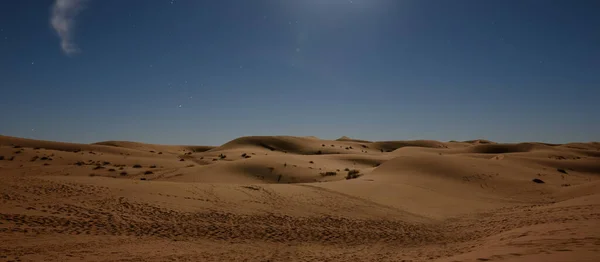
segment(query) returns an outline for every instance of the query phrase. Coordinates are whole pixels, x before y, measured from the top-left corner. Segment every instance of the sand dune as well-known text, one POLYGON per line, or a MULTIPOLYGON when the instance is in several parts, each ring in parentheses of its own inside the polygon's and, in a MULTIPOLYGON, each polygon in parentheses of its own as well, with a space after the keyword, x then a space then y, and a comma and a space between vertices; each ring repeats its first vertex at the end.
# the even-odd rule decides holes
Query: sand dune
POLYGON ((124 141, 108 141, 91 144, 64 143, 0 136, 0 260, 43 261, 108 261, 123 260, 162 261, 169 260, 192 261, 546 261, 597 261, 600 249, 600 143, 572 143, 559 145, 538 143, 503 144, 480 139, 462 142, 414 141, 369 141, 345 137, 335 140, 324 140, 314 137, 268 136, 242 137, 219 146, 158 145, 124 141))

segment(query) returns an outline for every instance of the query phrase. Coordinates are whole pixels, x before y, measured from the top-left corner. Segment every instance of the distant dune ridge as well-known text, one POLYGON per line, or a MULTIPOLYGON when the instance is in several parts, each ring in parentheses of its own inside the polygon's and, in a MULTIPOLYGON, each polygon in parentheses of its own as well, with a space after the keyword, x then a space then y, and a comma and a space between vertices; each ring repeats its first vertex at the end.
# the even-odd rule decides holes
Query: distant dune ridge
POLYGON ((343 136, 335 140, 324 140, 316 137, 264 136, 240 137, 219 146, 161 145, 123 141, 108 141, 89 144, 66 143, 0 136, 0 260, 77 261, 83 260, 206 261, 396 261, 596 261, 600 252, 600 142, 549 144, 530 142, 507 144, 482 139, 444 142, 429 140, 401 141, 368 141, 343 136))

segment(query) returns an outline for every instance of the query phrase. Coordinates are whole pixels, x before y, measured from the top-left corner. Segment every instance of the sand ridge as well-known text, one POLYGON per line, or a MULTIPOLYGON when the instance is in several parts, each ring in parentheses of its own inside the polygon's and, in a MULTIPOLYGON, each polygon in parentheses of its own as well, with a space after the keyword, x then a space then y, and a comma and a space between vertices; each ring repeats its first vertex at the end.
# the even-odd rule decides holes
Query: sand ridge
POLYGON ((503 144, 481 139, 461 142, 417 141, 369 141, 345 137, 335 140, 325 140, 313 137, 269 136, 241 137, 219 146, 161 145, 122 141, 110 141, 87 144, 64 143, 0 136, 0 260, 69 261, 169 260, 192 261, 510 261, 593 261, 600 253, 600 179, 600 143, 561 144, 527 143, 503 144))

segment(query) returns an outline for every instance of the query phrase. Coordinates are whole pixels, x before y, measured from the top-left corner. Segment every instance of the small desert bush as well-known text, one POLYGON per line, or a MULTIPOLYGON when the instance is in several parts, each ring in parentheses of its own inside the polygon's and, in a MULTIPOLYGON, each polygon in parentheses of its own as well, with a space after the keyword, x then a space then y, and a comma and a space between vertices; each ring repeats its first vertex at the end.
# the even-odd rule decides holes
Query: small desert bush
POLYGON ((156 168, 157 166, 156 165, 152 165, 148 168, 156 168))
POLYGON ((314 164, 314 161, 309 161, 310 164, 314 164))
POLYGON ((219 157, 221 159, 225 159, 226 157, 226 155, 222 154, 220 154, 219 157))
POLYGON ((135 168, 142 168, 142 166, 138 164, 136 164, 132 167, 135 168))
POLYGON ((544 183, 546 183, 542 180, 537 178, 533 179, 532 181, 536 183, 541 183, 539 184, 544 183))
POLYGON ((337 172, 324 172, 320 174, 323 176, 336 176, 337 174, 337 172))
POLYGON ((104 169, 104 167, 102 166, 97 166, 93 168, 93 170, 104 169))
POLYGON ((116 170, 112 168, 107 170, 110 172, 115 172, 116 170))
POLYGON ((145 171, 144 174, 146 175, 153 174, 153 172, 149 170, 147 171, 145 171))
POLYGON ((353 169, 355 170, 352 170, 348 171, 347 176, 346 174, 346 179, 354 179, 360 177, 361 175, 359 171, 360 170, 353 169))
POLYGON ((4 156, 0 156, 0 160, 4 160, 4 156))
POLYGON ((122 176, 126 176, 128 173, 124 171, 119 174, 122 176))

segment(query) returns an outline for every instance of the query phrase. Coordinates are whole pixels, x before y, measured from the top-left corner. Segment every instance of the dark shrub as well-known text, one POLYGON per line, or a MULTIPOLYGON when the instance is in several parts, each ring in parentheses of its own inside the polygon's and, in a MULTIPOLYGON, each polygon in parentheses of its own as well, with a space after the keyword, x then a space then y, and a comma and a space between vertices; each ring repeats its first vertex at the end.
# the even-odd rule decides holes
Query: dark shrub
POLYGON ((538 183, 545 183, 543 180, 536 178, 532 180, 533 182, 538 183))
POLYGON ((347 173, 346 179, 353 179, 357 178, 361 176, 360 172, 357 170, 356 169, 348 171, 348 175, 347 173))
POLYGON ((325 172, 320 174, 323 176, 335 176, 338 174, 335 172, 325 172))

